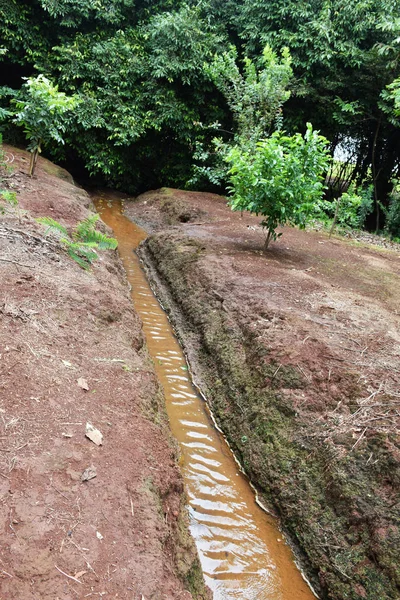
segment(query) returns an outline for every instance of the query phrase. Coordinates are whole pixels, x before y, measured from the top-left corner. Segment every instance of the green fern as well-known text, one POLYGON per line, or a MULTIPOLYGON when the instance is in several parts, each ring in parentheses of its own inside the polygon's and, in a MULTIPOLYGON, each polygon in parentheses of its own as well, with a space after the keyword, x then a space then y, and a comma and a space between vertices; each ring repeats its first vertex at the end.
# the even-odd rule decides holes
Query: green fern
POLYGON ((67 251, 70 257, 74 259, 80 266, 86 270, 90 269, 90 266, 98 257, 97 253, 93 250, 94 246, 92 244, 76 243, 71 242, 67 247, 67 251))
POLYGON ((85 239, 86 236, 94 230, 96 224, 99 219, 99 214, 94 214, 81 221, 75 226, 72 237, 78 239, 85 239))
POLYGON ((0 190, 0 199, 10 206, 14 208, 18 206, 18 201, 16 192, 8 190, 0 190))
POLYGON ((44 234, 46 236, 49 232, 59 235, 60 233, 64 235, 67 240, 69 236, 67 229, 57 221, 50 217, 41 217, 36 219, 36 221, 44 225, 47 225, 47 228, 44 234))
POLYGON ((118 243, 116 239, 107 237, 106 235, 96 230, 89 231, 83 236, 78 238, 73 233, 73 238, 78 241, 82 240, 82 241, 95 244, 99 250, 113 249, 117 248, 118 243))
POLYGON ((96 250, 116 249, 118 245, 117 239, 109 237, 94 228, 100 216, 95 214, 88 217, 76 225, 71 236, 68 233, 67 229, 57 221, 49 217, 37 218, 38 222, 48 227, 45 233, 45 235, 49 232, 56 234, 60 242, 65 245, 68 255, 83 269, 88 270, 90 266, 98 257, 96 250), (63 237, 59 237, 61 233, 63 237))
POLYGON ((69 247, 67 251, 69 253, 68 254, 79 266, 85 270, 89 270, 92 263, 92 261, 88 262, 85 258, 81 257, 80 254, 79 254, 69 247))
POLYGON ((95 214, 90 216, 76 225, 72 234, 72 237, 74 241, 90 242, 96 244, 99 250, 116 249, 118 244, 116 239, 110 238, 101 232, 95 229, 95 225, 99 218, 99 215, 95 214))

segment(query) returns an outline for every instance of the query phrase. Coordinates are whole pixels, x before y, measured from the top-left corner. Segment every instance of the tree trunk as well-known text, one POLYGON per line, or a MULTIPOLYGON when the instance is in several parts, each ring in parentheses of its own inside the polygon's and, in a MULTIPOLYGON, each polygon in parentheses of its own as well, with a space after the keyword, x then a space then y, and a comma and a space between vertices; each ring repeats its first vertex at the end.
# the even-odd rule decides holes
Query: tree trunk
POLYGON ((32 177, 34 173, 35 163, 35 158, 36 148, 31 154, 29 170, 29 176, 32 177))
POLYGON ((376 150, 378 135, 381 123, 381 120, 379 120, 377 126, 373 142, 372 151, 371 163, 373 179, 373 183, 374 195, 376 211, 376 224, 375 233, 378 233, 380 224, 380 209, 378 196, 377 185, 377 180, 379 175, 376 171, 376 162, 375 158, 376 150))
POLYGON ((267 236, 265 240, 264 247, 264 251, 267 251, 269 244, 272 238, 272 231, 270 230, 268 230, 267 236))
POLYGON ((41 139, 38 144, 34 150, 31 154, 30 166, 29 171, 29 176, 32 177, 34 173, 36 166, 39 154, 41 151, 41 139))
POLYGON ((329 237, 333 236, 332 235, 337 222, 339 211, 341 198, 340 196, 337 200, 337 202, 334 216, 331 228, 329 233, 329 237))

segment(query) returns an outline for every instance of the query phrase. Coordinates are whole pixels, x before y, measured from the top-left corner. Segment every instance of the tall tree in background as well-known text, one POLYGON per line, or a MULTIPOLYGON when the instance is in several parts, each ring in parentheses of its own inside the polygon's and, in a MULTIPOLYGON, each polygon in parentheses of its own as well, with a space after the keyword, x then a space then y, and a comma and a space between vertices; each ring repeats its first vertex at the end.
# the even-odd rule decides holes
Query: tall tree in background
MULTIPOLYGON (((240 35, 248 52, 256 54, 266 42, 274 48, 288 46, 293 58, 293 68, 296 78, 291 99, 286 108, 286 123, 290 130, 302 129, 305 120, 311 120, 332 143, 332 149, 341 148, 341 155, 351 168, 344 168, 338 175, 342 183, 347 185, 354 179, 358 184, 371 179, 375 190, 377 225, 379 229, 379 200, 385 202, 391 186, 390 179, 399 172, 400 142, 400 130, 392 121, 384 104, 382 93, 395 77, 398 71, 400 20, 400 2, 390 0, 367 0, 351 3, 341 0, 306 2, 276 0, 266 3, 260 0, 244 0, 240 17, 240 35)), ((331 182, 337 185, 331 172, 331 182)))
MULTIPOLYGON (((58 159, 78 157, 91 174, 102 174, 107 183, 135 191, 162 184, 184 185, 191 168, 191 151, 196 135, 196 123, 208 115, 222 113, 213 100, 213 85, 204 74, 203 63, 212 57, 220 43, 220 38, 207 23, 202 20, 198 8, 185 5, 171 12, 165 10, 171 3, 164 0, 157 2, 122 0, 106 0, 96 3, 83 0, 56 2, 41 0, 34 7, 12 0, 14 9, 19 4, 23 15, 27 13, 26 28, 29 23, 42 32, 46 45, 36 45, 30 39, 25 45, 22 33, 17 35, 19 47, 10 31, 20 26, 16 12, 9 11, 8 26, 0 29, 6 47, 14 43, 15 51, 8 53, 12 60, 22 62, 21 75, 29 75, 34 61, 36 70, 57 82, 64 92, 79 95, 80 108, 76 119, 67 132, 65 150, 49 146, 49 151, 58 159)), ((5 12, 0 5, 0 15, 5 12)))
MULTIPOLYGON (((41 73, 55 81, 64 92, 80 95, 82 103, 80 118, 67 134, 65 155, 68 159, 79 154, 79 160, 93 173, 103 173, 109 183, 131 189, 160 184, 182 185, 190 175, 191 158, 199 139, 210 146, 212 135, 206 136, 200 124, 220 123, 228 130, 235 126, 234 114, 212 79, 202 68, 204 63, 211 64, 215 51, 222 55, 232 45, 236 47, 240 75, 245 73, 244 56, 248 56, 260 70, 263 48, 268 44, 278 55, 287 46, 292 57, 293 80, 290 84, 291 97, 285 105, 284 128, 291 134, 303 131, 309 120, 331 141, 331 146, 348 165, 331 172, 329 179, 333 187, 373 182, 378 229, 382 226, 379 211, 381 203, 385 206, 391 187, 391 180, 399 171, 400 133, 391 92, 386 88, 398 78, 400 26, 400 0, 361 0, 355 4, 340 0, 299 1, 295 0, 256 0, 183 2, 167 0, 0 0, 0 47, 8 51, 1 57, 3 84, 15 88, 21 88, 22 78, 41 73)), ((4 95, 0 93, 0 108, 5 108, 4 95)))

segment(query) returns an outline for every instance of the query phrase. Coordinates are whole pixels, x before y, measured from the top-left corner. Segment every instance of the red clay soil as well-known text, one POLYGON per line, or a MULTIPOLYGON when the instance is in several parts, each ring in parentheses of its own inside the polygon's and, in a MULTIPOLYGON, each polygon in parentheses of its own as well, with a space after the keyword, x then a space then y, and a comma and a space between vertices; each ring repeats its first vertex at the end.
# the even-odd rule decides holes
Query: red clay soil
MULTIPOLYGON (((284 313, 285 326, 279 324, 280 317, 255 324, 261 337, 267 336, 278 360, 295 362, 306 369, 306 379, 317 373, 326 394, 321 395, 319 388, 307 401, 307 410, 319 410, 335 406, 341 396, 333 382, 336 370, 344 371, 337 363, 345 363, 347 368, 361 369, 364 388, 380 394, 400 393, 400 246, 391 243, 391 249, 370 246, 337 236, 330 239, 326 232, 303 231, 293 228, 280 229, 284 236, 272 244, 266 254, 263 250, 264 233, 256 217, 230 211, 224 198, 211 194, 164 189, 144 194, 134 203, 127 203, 125 213, 151 232, 168 230, 175 234, 181 233, 203 244, 200 265, 212 282, 214 291, 222 294, 226 303, 230 301, 244 305, 265 302, 269 312, 284 313), (319 358, 318 353, 323 347, 327 354, 319 358)), ((384 422, 378 422, 379 429, 386 429, 384 422)))
POLYGON ((187 531, 181 478, 176 462, 176 451, 167 430, 162 396, 143 342, 141 324, 132 307, 127 282, 116 252, 104 252, 89 272, 82 269, 66 253, 56 239, 44 236, 44 229, 33 218, 49 215, 69 227, 89 215, 90 201, 86 193, 75 186, 69 174, 41 158, 34 179, 26 176, 29 160, 27 153, 5 146, 12 169, 0 187, 16 190, 20 209, 6 208, 0 219, 0 491, 0 600, 72 600, 78 598, 116 598, 134 600, 187 600, 192 598, 183 581, 189 581, 199 589, 193 597, 204 597, 196 552, 187 531), (100 447, 84 436, 87 422, 100 430, 105 439, 100 447), (82 475, 89 466, 95 469, 96 477, 82 482, 82 475))
POLYGON ((194 373, 209 399, 217 419, 254 483, 265 491, 282 516, 284 522, 306 553, 317 575, 323 592, 331 598, 395 599, 400 597, 400 576, 398 559, 400 494, 400 276, 399 245, 383 248, 337 237, 329 238, 328 233, 284 228, 282 237, 263 253, 264 236, 257 218, 230 212, 225 199, 215 195, 164 189, 144 194, 134 202, 126 202, 125 214, 155 234, 145 243, 141 256, 147 261, 155 283, 185 345, 194 373))

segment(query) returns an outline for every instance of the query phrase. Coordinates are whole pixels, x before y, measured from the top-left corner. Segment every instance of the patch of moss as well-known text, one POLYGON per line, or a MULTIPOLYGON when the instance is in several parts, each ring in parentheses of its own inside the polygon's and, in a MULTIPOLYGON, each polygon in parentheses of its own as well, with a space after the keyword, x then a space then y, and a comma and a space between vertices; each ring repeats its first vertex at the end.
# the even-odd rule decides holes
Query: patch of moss
POLYGON ((188 591, 193 595, 194 600, 205 600, 211 597, 205 590, 203 574, 199 559, 195 560, 190 569, 187 573, 184 579, 185 586, 188 591))

